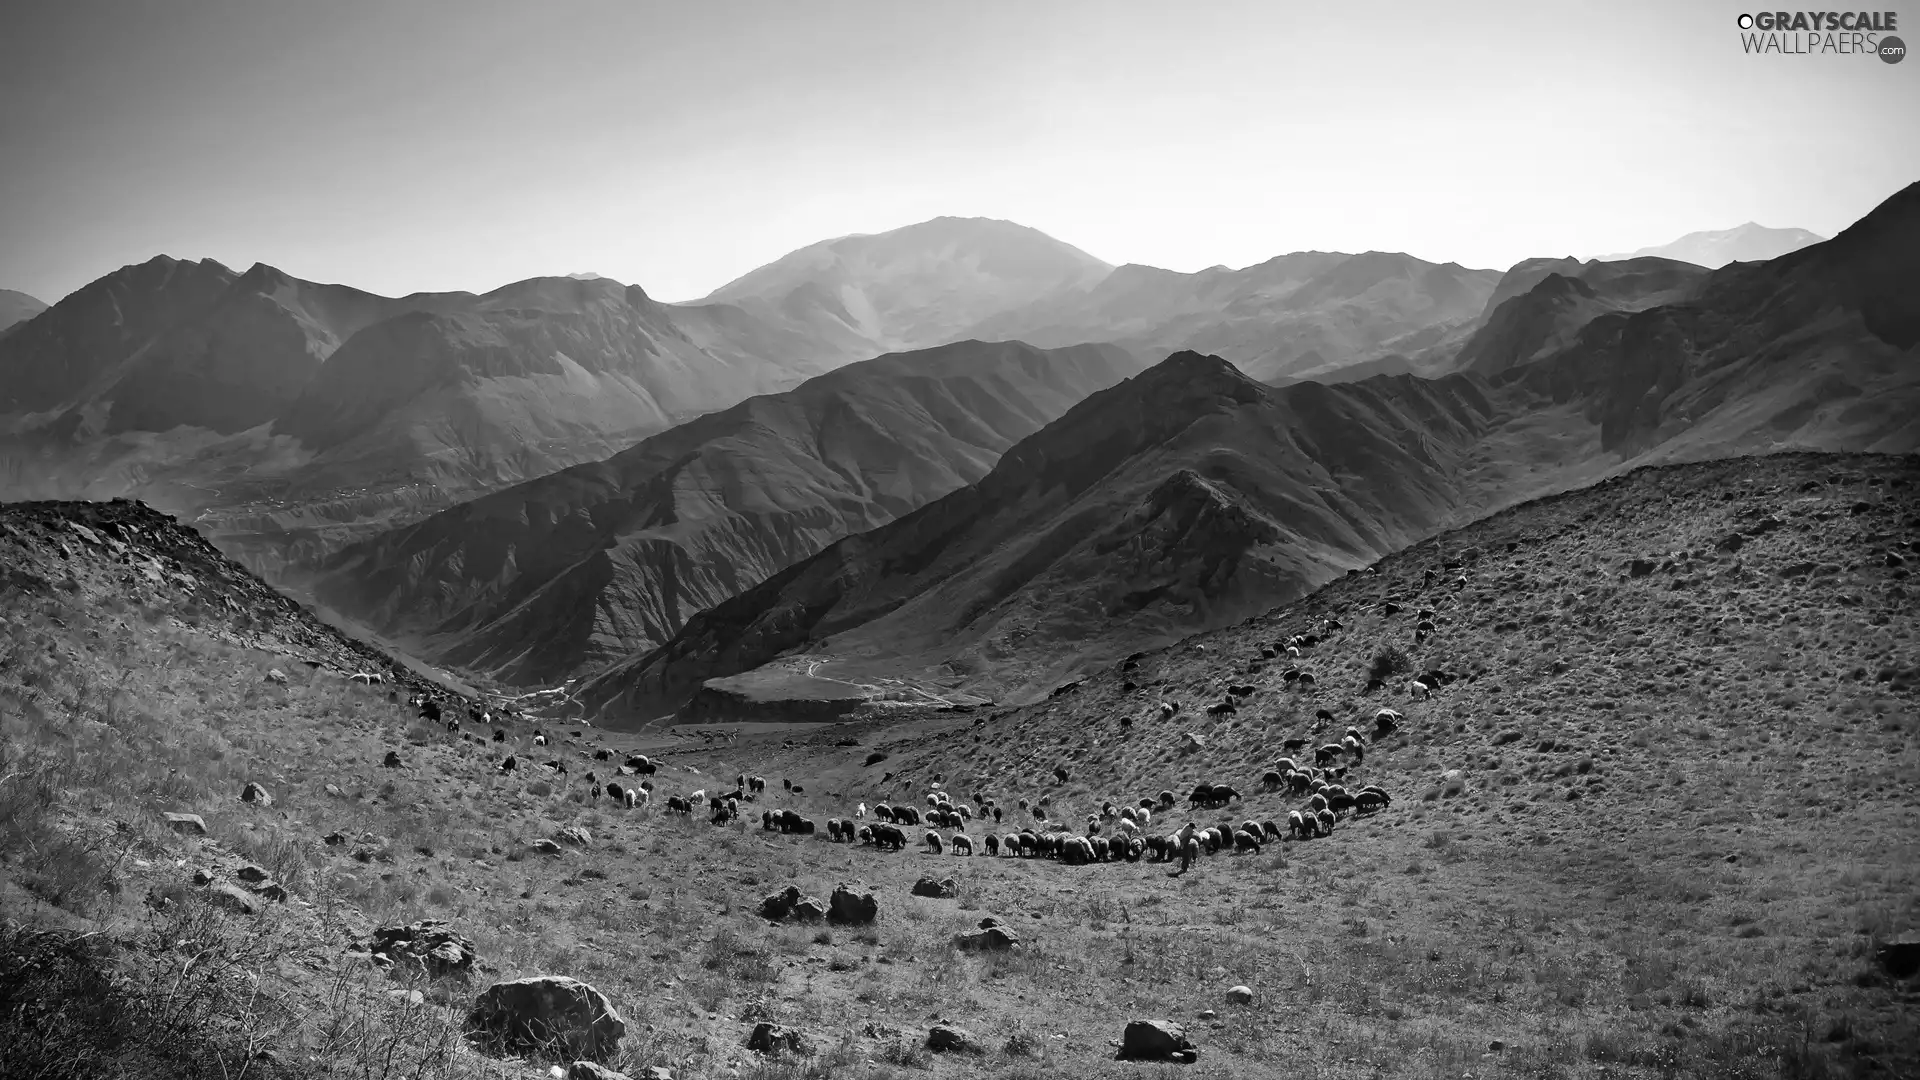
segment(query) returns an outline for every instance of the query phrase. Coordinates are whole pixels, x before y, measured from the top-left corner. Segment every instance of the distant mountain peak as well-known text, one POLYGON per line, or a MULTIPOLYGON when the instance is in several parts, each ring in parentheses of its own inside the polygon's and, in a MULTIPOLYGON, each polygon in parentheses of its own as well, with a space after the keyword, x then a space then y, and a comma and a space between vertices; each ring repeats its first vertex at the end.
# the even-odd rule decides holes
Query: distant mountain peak
POLYGON ((1629 253, 1598 256, 1595 261, 1614 262, 1649 256, 1673 259, 1715 269, 1733 262, 1766 261, 1827 239, 1807 230, 1795 228, 1770 228, 1750 221, 1729 229, 1699 231, 1687 234, 1668 244, 1645 248, 1629 253))

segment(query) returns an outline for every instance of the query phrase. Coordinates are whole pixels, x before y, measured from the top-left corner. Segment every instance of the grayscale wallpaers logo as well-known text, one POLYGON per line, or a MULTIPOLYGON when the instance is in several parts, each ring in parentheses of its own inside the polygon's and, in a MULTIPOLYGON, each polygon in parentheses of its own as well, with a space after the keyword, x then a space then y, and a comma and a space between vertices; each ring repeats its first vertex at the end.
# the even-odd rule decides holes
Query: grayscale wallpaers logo
POLYGON ((1889 65, 1901 62, 1907 53, 1902 39, 1894 35, 1898 25, 1897 12, 1798 12, 1774 11, 1740 14, 1736 20, 1744 53, 1796 55, 1872 55, 1889 65))

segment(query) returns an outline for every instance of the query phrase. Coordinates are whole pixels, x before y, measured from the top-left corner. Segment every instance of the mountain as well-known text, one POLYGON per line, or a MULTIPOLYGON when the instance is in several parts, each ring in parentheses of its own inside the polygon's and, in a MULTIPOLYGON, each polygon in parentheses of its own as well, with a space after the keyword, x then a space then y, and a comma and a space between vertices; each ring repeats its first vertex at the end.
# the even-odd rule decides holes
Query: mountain
MULTIPOLYGON (((1254 382, 1221 358, 1185 352, 1084 401, 1007 452, 986 477, 881 528, 849 538, 692 618, 664 647, 604 671, 581 688, 582 702, 611 714, 646 716, 683 704, 706 679, 747 671, 793 649, 858 658, 862 672, 876 665, 1002 694, 1030 690, 1066 664, 1105 662, 1121 641, 1164 640, 1266 609, 1349 567, 1363 565, 1450 520, 1457 502, 1457 456, 1486 426, 1490 405, 1469 380, 1376 379, 1335 388, 1310 382, 1278 390, 1254 382)), ((812 672, 794 671, 788 681, 805 685, 812 672)))
POLYGON ((1528 298, 1580 305, 1604 296, 1679 296, 1671 302, 1597 314, 1571 334, 1535 332, 1540 348, 1473 371, 1436 381, 1385 375, 1333 386, 1309 381, 1274 389, 1236 377, 1218 360, 1185 353, 1090 399, 1007 453, 989 476, 885 527, 849 538, 694 618, 665 646, 600 673, 580 695, 604 716, 633 720, 685 705, 739 715, 765 702, 870 701, 911 690, 925 700, 956 700, 956 694, 1022 698, 1128 649, 1227 621, 1319 584, 1422 531, 1647 464, 1797 449, 1898 452, 1920 450, 1920 300, 1904 283, 1920 279, 1920 183, 1899 192, 1836 238, 1764 263, 1736 263, 1705 274, 1669 262, 1591 267, 1592 280, 1551 272, 1495 310, 1522 311, 1528 298))
POLYGON ((1392 351, 1407 351, 1433 344, 1451 331, 1466 332, 1484 308, 1501 274, 1427 262, 1401 253, 1297 252, 1238 270, 1219 267, 1188 274, 1140 265, 1124 265, 1091 287, 1039 301, 983 321, 967 331, 971 336, 1016 338, 1045 346, 1085 341, 1111 341, 1144 356, 1191 350, 1223 356, 1259 381, 1324 373, 1392 351))
POLYGON ((848 236, 800 248, 717 289, 701 303, 735 304, 769 323, 804 328, 814 336, 849 336, 871 343, 875 352, 916 349, 965 338, 1003 339, 1015 336, 972 333, 969 328, 1004 311, 1094 285, 1111 272, 1109 264, 1032 228, 996 219, 942 217, 882 233, 848 236))
POLYGON ((1708 274, 1706 270, 1692 264, 1650 257, 1614 262, 1585 263, 1542 260, 1519 264, 1504 277, 1493 298, 1500 301, 1453 359, 1455 369, 1491 374, 1555 351, 1567 345, 1583 326, 1603 313, 1638 310, 1680 300, 1708 274))
POLYGON ((431 658, 519 682, 548 682, 652 648, 673 635, 689 614, 712 606, 850 533, 872 529, 985 475, 1005 450, 1092 393, 1138 371, 1138 361, 1113 346, 1078 346, 1048 352, 1019 343, 966 342, 851 364, 780 395, 756 397, 653 436, 611 457, 522 483, 350 546, 331 558, 311 590, 318 601, 431 658))
POLYGON ((864 354, 863 344, 815 340, 787 325, 770 325, 729 304, 665 305, 611 279, 535 278, 486 293, 424 293, 392 299, 343 286, 303 281, 261 263, 240 274, 212 260, 185 262, 162 256, 102 277, 0 338, 0 497, 139 496, 198 522, 255 568, 271 571, 397 521, 413 520, 462 498, 611 454, 693 416, 794 385, 864 354))
POLYGON ((0 334, 4 334, 7 330, 46 309, 47 305, 38 299, 26 293, 13 290, 0 289, 0 334))
POLYGON ((1626 254, 1600 256, 1598 261, 1620 261, 1643 257, 1655 257, 1676 260, 1716 269, 1733 262, 1766 261, 1822 241, 1822 237, 1806 230, 1794 228, 1773 229, 1749 222, 1732 229, 1689 233, 1668 244, 1645 248, 1626 254))

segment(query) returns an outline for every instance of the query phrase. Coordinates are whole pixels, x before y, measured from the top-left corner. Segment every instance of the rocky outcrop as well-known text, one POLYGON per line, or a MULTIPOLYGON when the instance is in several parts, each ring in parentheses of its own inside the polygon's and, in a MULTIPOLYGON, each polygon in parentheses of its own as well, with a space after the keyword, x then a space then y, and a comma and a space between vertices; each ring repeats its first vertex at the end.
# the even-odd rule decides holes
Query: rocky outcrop
POLYGON ((626 1033, 626 1022, 606 996, 590 985, 570 977, 548 975, 495 983, 480 993, 466 1018, 466 1028, 478 1043, 494 1054, 525 1054, 568 1060, 577 1058, 602 1059, 613 1056, 626 1033))

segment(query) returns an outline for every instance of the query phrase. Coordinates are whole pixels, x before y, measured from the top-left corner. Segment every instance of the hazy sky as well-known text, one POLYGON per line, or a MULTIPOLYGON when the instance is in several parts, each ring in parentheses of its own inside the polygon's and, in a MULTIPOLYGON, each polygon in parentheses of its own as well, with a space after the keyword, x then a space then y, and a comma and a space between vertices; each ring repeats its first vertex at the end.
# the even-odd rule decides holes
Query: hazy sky
MULTIPOLYGON (((1920 60, 1889 66, 1870 56, 1744 56, 1734 20, 1750 3, 1375 3, 830 0, 490 3, 485 0, 19 0, 0 19, 0 284, 53 300, 115 267, 163 253, 245 266, 264 260, 299 276, 397 294, 422 289, 485 289, 533 275, 598 270, 669 300, 693 298, 798 246, 845 233, 880 231, 943 214, 1000 217, 1031 225, 1107 260, 1192 270, 1304 249, 1387 250, 1499 268, 1526 256, 1624 251, 1750 220, 1832 234, 1920 175, 1920 60)), ((1920 6, 1899 30, 1920 41, 1920 6)))

